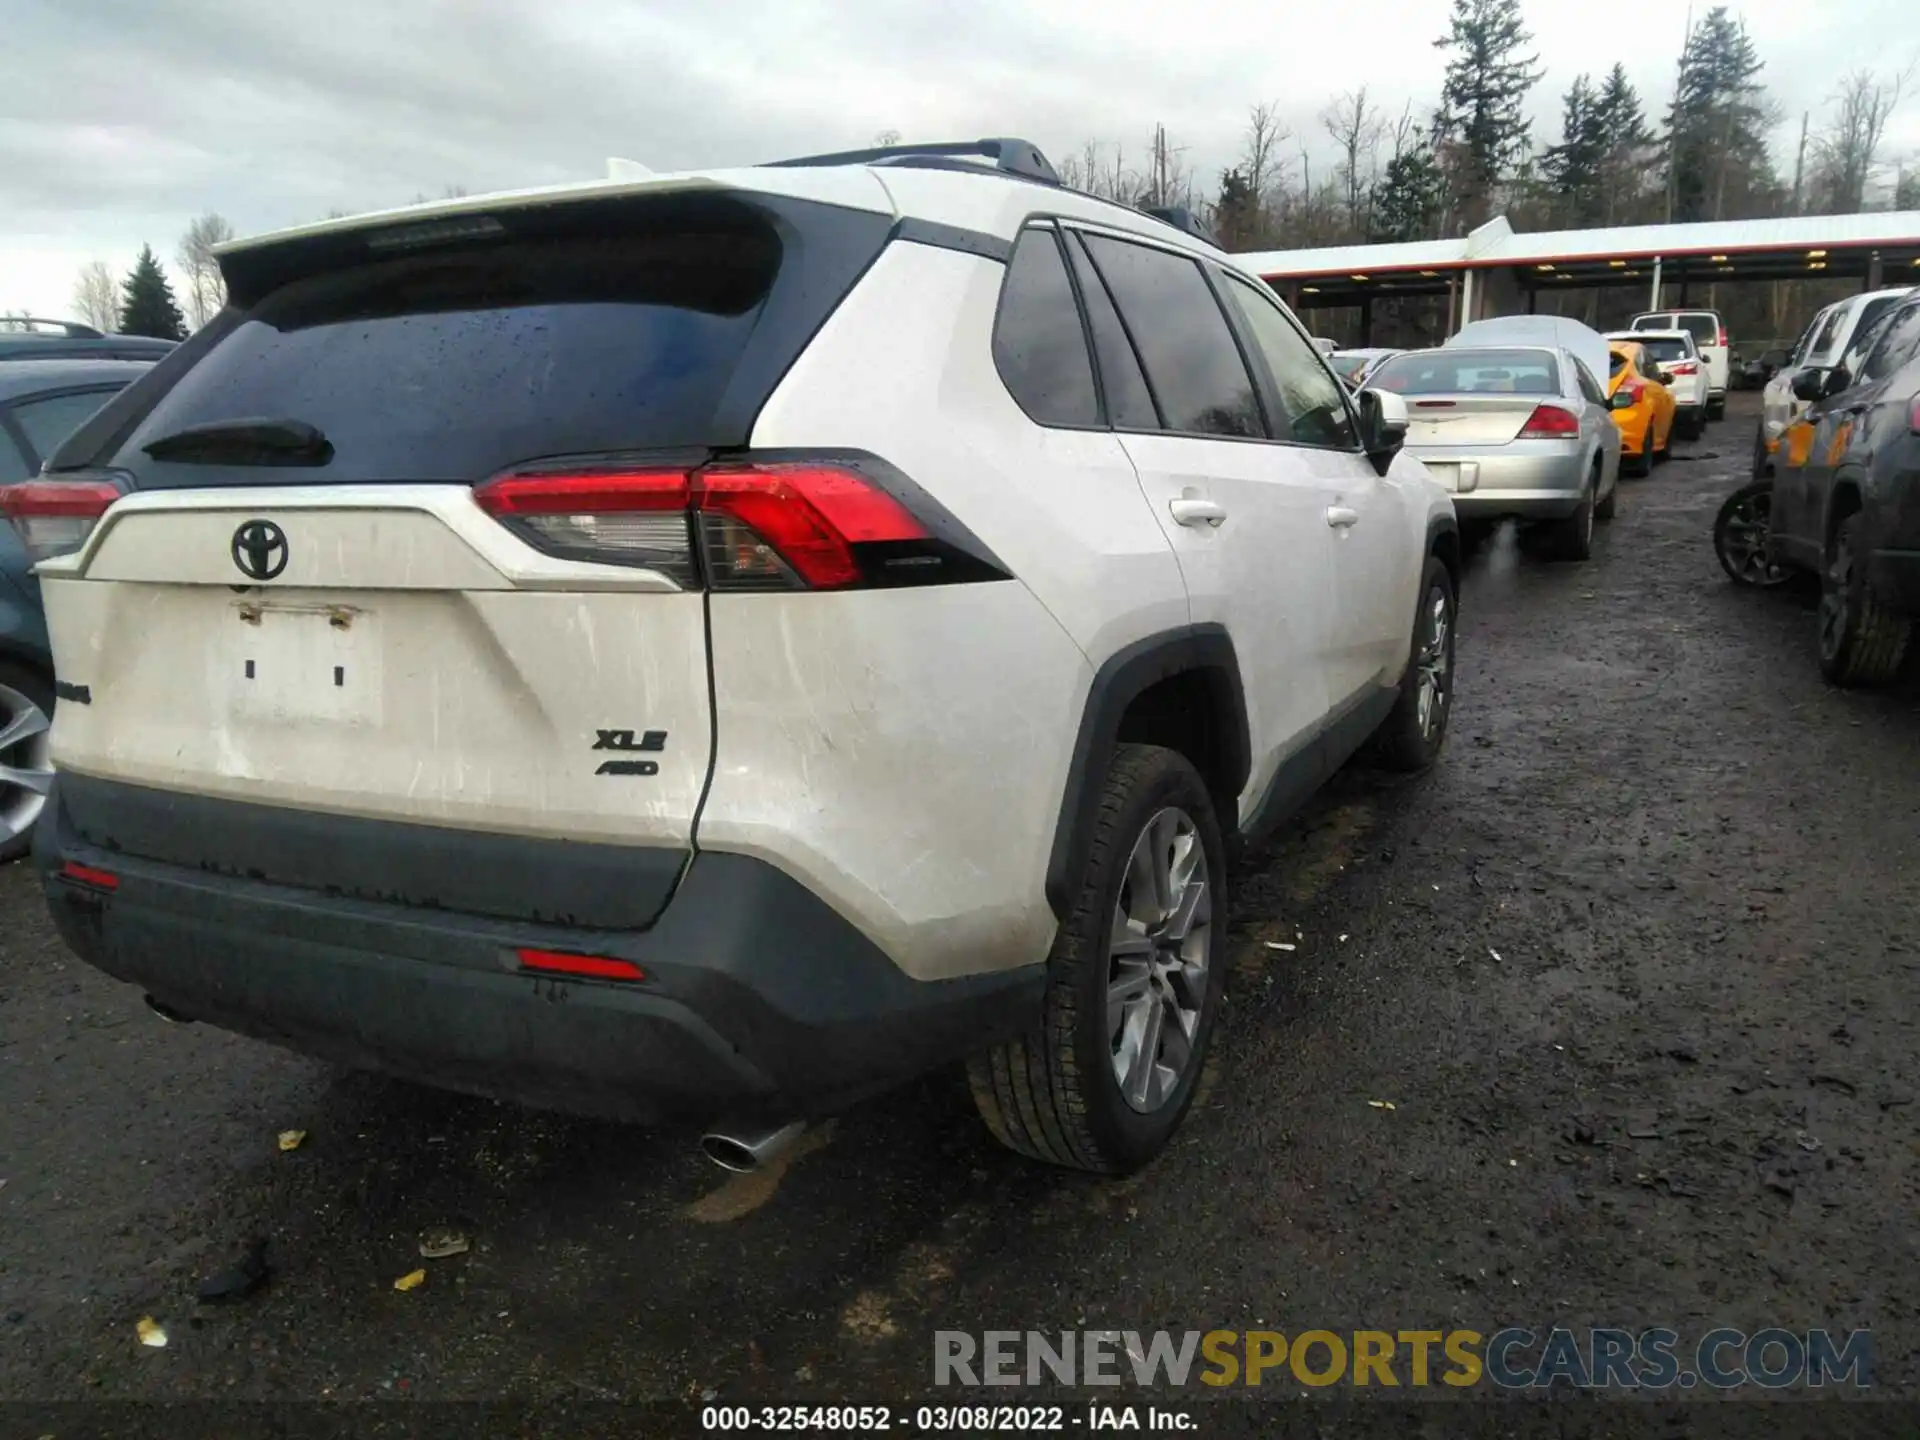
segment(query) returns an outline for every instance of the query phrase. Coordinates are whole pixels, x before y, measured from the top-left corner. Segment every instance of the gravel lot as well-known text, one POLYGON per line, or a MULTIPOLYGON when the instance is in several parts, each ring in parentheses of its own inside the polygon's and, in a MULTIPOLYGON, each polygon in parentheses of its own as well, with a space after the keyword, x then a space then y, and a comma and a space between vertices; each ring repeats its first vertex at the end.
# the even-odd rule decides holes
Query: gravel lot
POLYGON ((1446 760, 1412 784, 1351 771, 1244 870, 1235 903, 1236 986, 1211 1088, 1172 1152, 1147 1173, 1118 1184, 1036 1169, 995 1149, 949 1074, 841 1118, 775 1174, 730 1181, 695 1156, 689 1138, 572 1121, 348 1075, 203 1027, 170 1027, 57 944, 25 866, 0 874, 0 1394, 19 1398, 492 1398, 546 1401, 830 1398, 897 1405, 927 1393, 935 1328, 1425 1328, 1575 1325, 1873 1327, 1882 1388, 1915 1394, 1920 1078, 1912 987, 1920 964, 1920 693, 1839 694, 1818 679, 1809 598, 1736 592, 1718 572, 1707 535, 1715 506, 1745 472, 1752 410, 1737 410, 1648 481, 1631 481, 1590 565, 1553 567, 1484 547, 1465 591, 1459 704, 1446 760), (272 1284, 236 1305, 197 1305, 199 1281, 239 1259, 255 1236, 268 1239, 272 1284), (472 1238, 468 1254, 421 1261, 417 1237, 444 1224, 472 1238), (151 1314, 171 1332, 167 1349, 141 1347, 134 1323, 151 1314), (392 1282, 420 1265, 427 1282, 405 1293, 392 1282))

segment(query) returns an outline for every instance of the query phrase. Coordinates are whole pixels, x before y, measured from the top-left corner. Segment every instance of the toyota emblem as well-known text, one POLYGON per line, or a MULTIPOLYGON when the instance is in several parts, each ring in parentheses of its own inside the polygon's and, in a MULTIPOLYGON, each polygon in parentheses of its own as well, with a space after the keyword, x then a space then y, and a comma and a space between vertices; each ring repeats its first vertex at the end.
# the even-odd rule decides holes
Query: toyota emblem
POLYGON ((285 570, 289 557, 289 548, 285 534, 278 525, 266 520, 252 519, 241 524, 234 533, 231 544, 231 555, 237 567, 250 578, 259 581, 269 581, 279 576, 285 570))

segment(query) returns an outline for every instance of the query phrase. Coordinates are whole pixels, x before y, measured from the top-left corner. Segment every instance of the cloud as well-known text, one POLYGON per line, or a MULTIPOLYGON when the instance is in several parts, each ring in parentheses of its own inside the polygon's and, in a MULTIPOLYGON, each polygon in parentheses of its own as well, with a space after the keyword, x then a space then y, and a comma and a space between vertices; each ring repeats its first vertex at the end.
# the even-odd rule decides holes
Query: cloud
MULTIPOLYGON (((65 311, 72 271, 90 255, 129 255, 145 240, 167 255, 192 215, 216 209, 243 234, 400 203, 454 184, 476 192, 593 177, 613 154, 664 169, 726 165, 864 144, 885 128, 927 138, 1022 134, 1059 157, 1096 138, 1142 156, 1157 121, 1207 182, 1236 157, 1249 106, 1273 101, 1320 168, 1332 155, 1314 117, 1338 92, 1364 84, 1388 110, 1432 105, 1444 61, 1432 42, 1445 28, 1449 0, 1356 0, 1280 7, 1252 1, 974 0, 959 6, 912 0, 484 0, 13 0, 8 21, 9 84, 0 91, 0 305, 65 311)), ((1664 104, 1686 12, 1652 12, 1654 25, 1613 25, 1593 6, 1534 0, 1528 14, 1547 75, 1533 97, 1541 143, 1556 137, 1559 95, 1575 73, 1625 62, 1656 116, 1664 104)), ((1902 34, 1906 0, 1858 0, 1843 14, 1789 3, 1747 7, 1790 131, 1856 57, 1859 34, 1902 34)), ((1893 126, 1894 145, 1920 140, 1904 115, 1893 126)))

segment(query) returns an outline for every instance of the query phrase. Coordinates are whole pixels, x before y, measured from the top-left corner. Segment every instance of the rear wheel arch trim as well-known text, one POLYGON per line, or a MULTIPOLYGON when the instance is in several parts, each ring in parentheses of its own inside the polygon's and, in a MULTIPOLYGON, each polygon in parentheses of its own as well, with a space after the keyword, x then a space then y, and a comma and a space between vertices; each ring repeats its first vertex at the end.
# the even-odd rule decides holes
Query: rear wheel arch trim
MULTIPOLYGON (((1095 813, 1109 760, 1117 743, 1122 718, 1133 701, 1154 685, 1183 674, 1200 673, 1215 689, 1215 703, 1225 711, 1220 776, 1236 801, 1251 772, 1251 741, 1237 652, 1225 626, 1207 623, 1185 626, 1143 638, 1114 653, 1096 670, 1083 708, 1066 779, 1045 879, 1045 890, 1050 910, 1063 921, 1071 912, 1094 829, 1095 813)), ((1222 828, 1230 828, 1231 814, 1224 814, 1222 828)))

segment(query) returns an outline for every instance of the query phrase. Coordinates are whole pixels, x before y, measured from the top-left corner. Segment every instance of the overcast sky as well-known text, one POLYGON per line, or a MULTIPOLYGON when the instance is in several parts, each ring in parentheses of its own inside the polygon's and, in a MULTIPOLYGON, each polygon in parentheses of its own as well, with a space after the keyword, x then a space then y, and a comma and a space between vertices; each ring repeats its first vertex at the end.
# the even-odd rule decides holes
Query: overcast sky
MULTIPOLYGON (((1208 182, 1237 155, 1249 106, 1272 100, 1321 165, 1331 153, 1314 117, 1337 93, 1363 85, 1394 113, 1408 100, 1424 113, 1438 92, 1448 0, 1265 0, 1025 0, 414 0, 9 0, 0 102, 0 309, 69 317, 75 272, 92 257, 123 273, 144 240, 171 263, 180 233, 197 212, 217 210, 242 234, 409 201, 456 184, 472 192, 597 177, 611 155, 666 169, 735 164, 867 143, 888 128, 915 139, 1021 134, 1058 159, 1092 138, 1142 153, 1158 120, 1208 182)), ((1792 117, 1775 146, 1789 172, 1800 111, 1820 113, 1841 72, 1864 61, 1892 68, 1920 53, 1916 0, 1753 0, 1739 6, 1768 66, 1763 77, 1792 117)), ((1665 104, 1687 14, 1686 3, 1526 0, 1545 74, 1532 102, 1540 144, 1558 139, 1559 97, 1575 74, 1624 62, 1655 116, 1665 104)), ((1920 154, 1920 96, 1897 114, 1884 155, 1920 154)))

